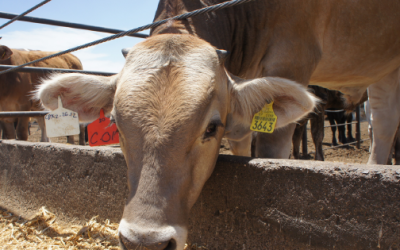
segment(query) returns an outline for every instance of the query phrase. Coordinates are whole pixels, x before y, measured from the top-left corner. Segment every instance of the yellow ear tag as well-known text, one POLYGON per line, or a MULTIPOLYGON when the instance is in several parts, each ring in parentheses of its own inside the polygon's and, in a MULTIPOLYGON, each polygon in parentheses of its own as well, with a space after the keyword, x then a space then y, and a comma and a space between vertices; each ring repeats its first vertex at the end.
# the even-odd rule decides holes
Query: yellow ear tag
POLYGON ((272 102, 268 104, 268 102, 262 109, 262 110, 255 114, 253 118, 252 122, 250 126, 250 129, 254 131, 266 133, 271 133, 274 131, 277 120, 277 116, 275 114, 273 110, 273 100, 272 102))
POLYGON ((6 53, 5 50, 2 56, 3 59, 6 53))

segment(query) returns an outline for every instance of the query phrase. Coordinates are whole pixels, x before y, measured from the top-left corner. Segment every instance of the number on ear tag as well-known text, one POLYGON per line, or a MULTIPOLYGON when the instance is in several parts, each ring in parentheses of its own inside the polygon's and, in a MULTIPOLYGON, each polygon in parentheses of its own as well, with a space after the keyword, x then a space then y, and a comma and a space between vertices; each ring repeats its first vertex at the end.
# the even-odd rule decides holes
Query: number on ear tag
POLYGON ((55 110, 49 113, 44 117, 45 119, 46 132, 48 137, 55 137, 75 135, 80 134, 78 113, 68 109, 63 108, 61 98, 62 97, 58 96, 58 108, 55 110))
POLYGON ((254 131, 266 133, 271 133, 274 131, 277 120, 277 116, 275 114, 273 110, 273 100, 272 102, 268 104, 268 102, 262 109, 262 110, 255 114, 253 118, 252 122, 250 126, 250 129, 254 131))
POLYGON ((119 135, 118 130, 115 124, 110 125, 109 127, 110 121, 110 119, 104 116, 104 112, 102 108, 100 111, 100 118, 88 125, 88 131, 89 145, 92 146, 98 146, 111 144, 115 144, 119 143, 119 135))

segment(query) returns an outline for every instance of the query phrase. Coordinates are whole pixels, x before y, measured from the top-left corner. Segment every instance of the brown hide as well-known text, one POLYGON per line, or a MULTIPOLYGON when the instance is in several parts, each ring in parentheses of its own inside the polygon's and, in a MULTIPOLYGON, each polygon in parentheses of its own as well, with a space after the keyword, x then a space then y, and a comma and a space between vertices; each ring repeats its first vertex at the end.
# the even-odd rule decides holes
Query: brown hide
MULTIPOLYGON (((33 73, 12 72, 0 75, 0 111, 29 111, 33 110, 38 111, 42 110, 39 101, 33 101, 31 93, 39 83, 40 79, 47 75, 44 73, 33 73)), ((56 52, 36 51, 24 51, 11 48, 12 54, 8 59, 0 60, 0 64, 7 65, 19 65, 47 56, 55 53, 56 52)), ((36 63, 31 66, 35 67, 61 68, 72 69, 82 69, 82 64, 78 58, 71 54, 67 54, 62 56, 49 59, 45 61, 36 63)), ((15 138, 11 124, 18 120, 17 134, 17 138, 27 140, 28 118, 21 118, 17 119, 13 118, 9 118, 0 120, 5 128, 2 136, 7 139, 11 139, 15 138)), ((0 47, 0 52, 8 48, 5 46, 0 47)))
MULTIPOLYGON (((367 87, 375 83, 388 85, 380 81, 400 67, 400 38, 397 33, 400 28, 400 2, 393 0, 360 0, 356 1, 334 0, 321 1, 317 0, 264 0, 255 1, 181 21, 169 22, 152 30, 151 35, 163 33, 190 33, 206 40, 216 47, 230 51, 230 55, 226 62, 227 69, 234 74, 247 79, 263 76, 276 76, 291 79, 303 85, 314 84, 330 89, 341 91, 349 104, 353 105, 359 102, 367 87)), ((295 126, 291 124, 286 128, 269 135, 257 134, 255 145, 257 157, 278 158, 288 158, 290 151, 290 143, 295 126)), ((161 0, 155 16, 156 21, 225 1, 222 0, 161 0)), ((376 136, 390 139, 396 131, 385 131, 376 136)), ((381 163, 386 161, 375 156, 371 163, 381 163)), ((375 153, 385 158, 385 153, 375 153)), ((382 117, 382 121, 392 118, 382 117)), ((397 118, 391 122, 399 123, 397 118)))
MULTIPOLYGON (((391 0, 375 1, 371 0, 363 1, 341 1, 333 0, 321 1, 313 0, 309 1, 295 0, 268 0, 264 1, 255 1, 238 6, 199 16, 192 18, 187 21, 179 21, 167 23, 152 30, 151 34, 170 33, 189 33, 194 34, 204 39, 220 49, 224 49, 231 52, 226 64, 229 71, 236 75, 249 78, 264 76, 278 76, 288 78, 306 84, 310 82, 332 89, 338 89, 349 85, 350 80, 354 84, 370 84, 377 81, 400 65, 400 39, 397 35, 400 25, 398 21, 400 10, 400 2, 391 0)), ((156 21, 214 4, 224 2, 221 0, 197 1, 189 0, 161 0, 156 13, 156 21)))

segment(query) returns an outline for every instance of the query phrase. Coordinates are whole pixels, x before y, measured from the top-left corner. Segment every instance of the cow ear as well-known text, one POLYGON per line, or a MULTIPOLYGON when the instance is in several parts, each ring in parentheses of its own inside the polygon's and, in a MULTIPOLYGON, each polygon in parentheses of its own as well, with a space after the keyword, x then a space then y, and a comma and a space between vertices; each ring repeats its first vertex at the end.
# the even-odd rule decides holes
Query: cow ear
POLYGON ((2 45, 0 47, 0 61, 5 60, 10 58, 13 53, 11 49, 6 46, 2 45))
POLYGON ((250 132, 250 126, 253 116, 263 108, 268 103, 273 102, 273 109, 277 119, 275 128, 283 127, 291 123, 298 121, 314 109, 318 99, 312 94, 307 91, 306 88, 293 81, 276 77, 267 77, 250 80, 244 80, 234 76, 230 75, 228 79, 231 91, 231 107, 226 129, 226 137, 233 140, 239 140, 250 132))
POLYGON ((116 86, 116 76, 101 76, 74 73, 70 74, 52 74, 49 79, 44 79, 36 91, 35 95, 37 99, 40 99, 44 107, 53 110, 58 108, 58 96, 61 96, 63 107, 74 111, 78 113, 80 121, 85 122, 90 122, 98 118, 100 113, 100 110, 103 109, 105 114, 110 113, 112 109, 116 86))
POLYGON ((123 48, 121 51, 124 57, 125 59, 129 53, 129 52, 131 48, 123 48))

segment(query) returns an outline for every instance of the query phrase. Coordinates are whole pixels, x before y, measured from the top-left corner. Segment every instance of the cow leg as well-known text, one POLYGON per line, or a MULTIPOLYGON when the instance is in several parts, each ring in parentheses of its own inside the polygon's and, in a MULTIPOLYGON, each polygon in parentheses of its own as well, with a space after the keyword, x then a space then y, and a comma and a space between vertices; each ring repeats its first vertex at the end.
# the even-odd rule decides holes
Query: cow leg
POLYGON ((398 127, 396 139, 394 145, 394 165, 400 165, 400 134, 399 134, 400 132, 398 127))
POLYGON ((13 123, 3 122, 2 123, 3 132, 2 139, 16 139, 16 133, 15 128, 13 123))
POLYGON ((16 129, 16 135, 18 140, 28 140, 28 136, 29 122, 29 117, 22 117, 18 118, 18 121, 16 129))
POLYGON ((394 144, 393 144, 391 149, 387 160, 386 165, 392 165, 392 161, 394 150, 394 144))
MULTIPOLYGON (((339 142, 343 144, 345 144, 347 143, 345 133, 345 125, 341 125, 339 126, 338 127, 338 134, 339 142)), ((344 111, 343 110, 343 114, 342 112, 337 113, 336 116, 336 120, 337 124, 342 124, 346 123, 346 119, 344 111)))
POLYGON ((372 149, 368 164, 386 164, 393 144, 399 123, 400 113, 400 100, 399 71, 398 69, 386 76, 378 82, 369 86, 369 96, 372 118, 372 125, 374 130, 373 137, 373 142, 372 149))
POLYGON ((89 141, 88 133, 88 129, 86 124, 85 126, 85 143, 89 141))
POLYGON ((251 149, 252 137, 253 137, 252 133, 249 133, 243 140, 239 141, 228 140, 231 150, 234 155, 245 156, 251 157, 251 149))
POLYGON ((353 122, 353 113, 351 113, 346 116, 346 122, 351 124, 349 124, 347 126, 347 139, 346 139, 348 143, 351 142, 352 142, 356 141, 354 137, 352 135, 352 125, 351 123, 353 122))
POLYGON ((258 133, 255 139, 255 157, 267 158, 284 159, 288 159, 290 155, 292 139, 296 124, 292 123, 285 127, 275 130, 272 134, 262 133, 258 133))
POLYGON ((36 119, 36 120, 41 131, 41 142, 50 142, 50 140, 47 136, 45 124, 44 119, 44 117, 39 117, 37 118, 36 119))
POLYGON ((389 165, 400 165, 399 159, 400 153, 400 152, 396 152, 400 149, 399 132, 399 128, 398 128, 396 133, 395 138, 393 142, 392 147, 389 154, 388 159, 386 164, 389 165), (394 156, 394 162, 392 161, 393 159, 394 156))
POLYGON ((311 133, 315 148, 315 160, 325 161, 324 160, 324 156, 322 148, 322 144, 324 136, 324 119, 325 113, 323 109, 318 112, 312 115, 312 118, 310 119, 311 125, 311 133))
POLYGON ((373 139, 373 129, 371 124, 369 124, 368 127, 368 133, 370 140, 370 144, 369 151, 371 154, 372 149, 373 139))
POLYGON ((300 144, 302 140, 305 129, 308 119, 304 120, 306 121, 303 120, 298 123, 300 124, 296 124, 295 130, 292 139, 292 152, 294 159, 300 159, 300 144))
MULTIPOLYGON (((372 136, 373 132, 372 125, 372 118, 371 116, 370 103, 368 99, 364 104, 364 109, 366 117, 368 124, 368 134, 370 139, 370 143, 369 152, 371 152, 372 148, 373 137, 372 136)), ((368 92, 368 89, 367 90, 368 92)))
POLYGON ((79 141, 79 145, 85 145, 85 124, 80 124, 80 128, 79 141))
POLYGON ((336 138, 336 126, 332 126, 335 125, 336 125, 335 118, 334 114, 331 112, 327 112, 327 116, 330 124, 332 127, 331 126, 332 136, 332 146, 337 146, 338 144, 336 138))

